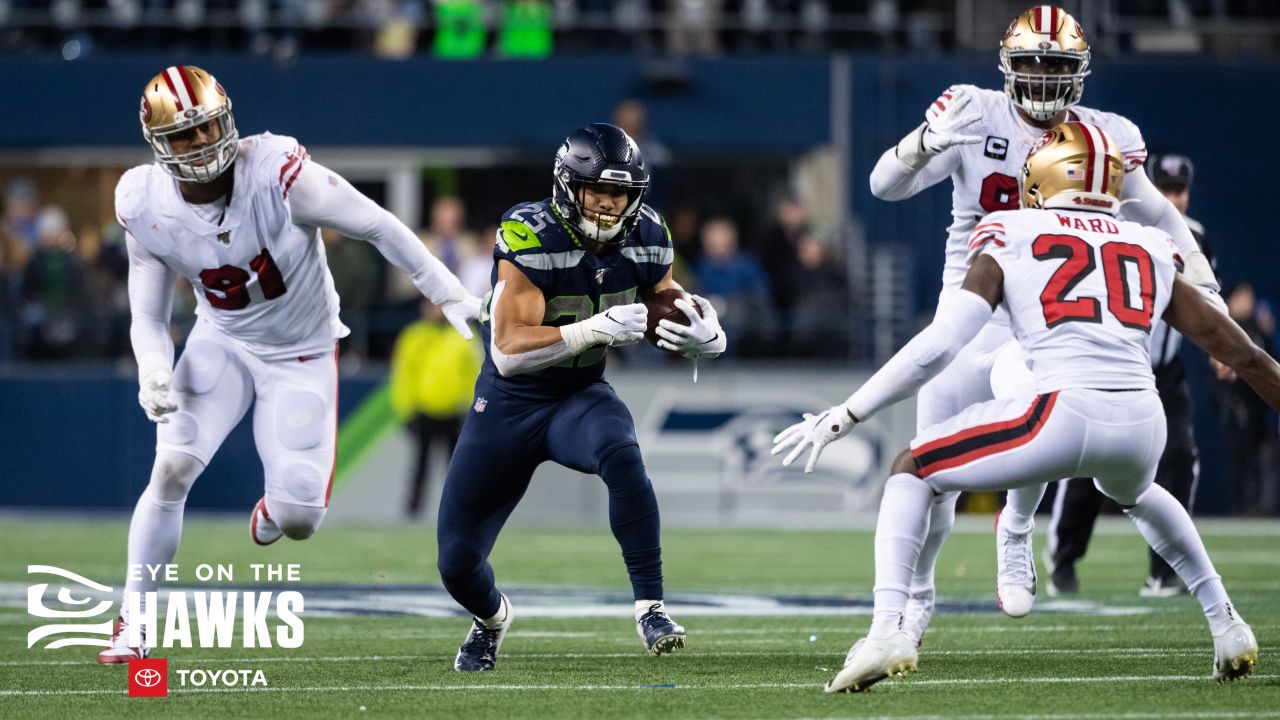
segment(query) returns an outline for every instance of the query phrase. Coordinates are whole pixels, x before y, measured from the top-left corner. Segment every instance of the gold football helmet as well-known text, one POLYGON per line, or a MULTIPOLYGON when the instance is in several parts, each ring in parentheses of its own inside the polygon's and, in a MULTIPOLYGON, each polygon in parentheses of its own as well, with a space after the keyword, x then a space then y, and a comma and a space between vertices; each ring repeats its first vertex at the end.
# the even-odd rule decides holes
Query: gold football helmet
POLYGON ((1049 5, 1038 5, 1024 12, 1012 21, 1005 34, 1000 49, 1000 69, 1005 77, 1005 93, 1034 120, 1049 121, 1067 107, 1078 102, 1082 98, 1084 78, 1089 75, 1090 51, 1082 29, 1076 20, 1063 9, 1049 5))
POLYGON ((140 119, 144 136, 153 148, 158 163, 173 176, 182 181, 209 182, 221 175, 235 160, 238 150, 238 134, 231 111, 232 104, 224 89, 210 74, 197 66, 170 66, 149 81, 144 89, 141 100, 140 119), (214 123, 220 132, 217 140, 202 148, 179 154, 173 150, 172 140, 175 135, 189 131, 207 123, 214 123))
POLYGON ((1119 211, 1125 172, 1122 156, 1115 144, 1104 131, 1093 125, 1080 122, 1071 122, 1056 126, 1044 134, 1032 147, 1023 166, 1019 182, 1022 208, 1059 208, 1096 210, 1114 214, 1119 211))

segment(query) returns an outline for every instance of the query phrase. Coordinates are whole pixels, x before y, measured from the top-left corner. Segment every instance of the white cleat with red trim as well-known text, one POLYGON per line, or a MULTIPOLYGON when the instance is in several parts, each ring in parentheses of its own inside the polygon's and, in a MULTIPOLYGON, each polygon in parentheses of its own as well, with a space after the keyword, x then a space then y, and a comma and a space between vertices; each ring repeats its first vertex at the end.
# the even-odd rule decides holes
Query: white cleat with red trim
POLYGON ((269 545, 280 539, 283 535, 282 531, 269 515, 265 503, 265 496, 255 505, 251 514, 250 528, 251 536, 254 542, 261 546, 269 545))
POLYGON ((128 624, 119 616, 114 624, 110 647, 101 651, 98 656, 98 664, 127 664, 130 660, 146 658, 149 654, 150 650, 145 641, 145 633, 141 640, 141 647, 129 647, 128 642, 128 624))

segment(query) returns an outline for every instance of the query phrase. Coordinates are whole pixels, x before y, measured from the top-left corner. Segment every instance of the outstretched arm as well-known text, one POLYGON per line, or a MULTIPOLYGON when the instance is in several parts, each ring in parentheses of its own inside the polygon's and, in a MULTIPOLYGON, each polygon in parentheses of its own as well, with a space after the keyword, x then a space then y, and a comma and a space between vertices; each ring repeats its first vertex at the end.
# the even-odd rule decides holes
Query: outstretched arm
POLYGON ((980 105, 967 86, 951 86, 931 104, 925 114, 926 121, 905 136, 881 156, 870 177, 871 192, 878 198, 893 201, 908 198, 950 176, 960 166, 960 157, 954 146, 982 142, 982 137, 974 134, 971 126, 981 117, 980 105))
POLYGON ((807 414, 802 421, 789 427, 774 438, 773 455, 792 448, 782 463, 789 466, 806 448, 812 448, 804 472, 812 472, 824 447, 848 433, 854 425, 883 408, 912 395, 926 382, 946 367, 960 350, 974 338, 989 319, 1003 292, 1003 272, 995 260, 985 254, 979 256, 972 265, 961 290, 939 305, 933 322, 909 342, 843 403, 818 414, 807 414))
POLYGON ((1170 302, 1164 313, 1164 320, 1207 353, 1229 367, 1274 409, 1280 409, 1280 365, 1252 341, 1236 323, 1218 309, 1195 288, 1180 277, 1176 277, 1170 302))
POLYGON ((346 236, 369 242, 391 263, 411 277, 415 286, 432 302, 441 306, 446 316, 465 338, 472 337, 465 321, 479 315, 480 301, 469 294, 454 275, 436 258, 431 254, 413 232, 397 218, 358 191, 339 175, 313 161, 307 160, 287 197, 295 224, 332 228, 346 236))
POLYGON ((1126 175, 1123 187, 1123 196, 1125 200, 1133 199, 1139 202, 1125 203, 1123 211, 1126 217, 1141 224, 1160 229, 1170 236, 1184 264, 1183 276, 1194 285, 1218 291, 1219 285, 1207 258, 1201 250, 1182 215, 1149 179, 1140 166, 1126 175))

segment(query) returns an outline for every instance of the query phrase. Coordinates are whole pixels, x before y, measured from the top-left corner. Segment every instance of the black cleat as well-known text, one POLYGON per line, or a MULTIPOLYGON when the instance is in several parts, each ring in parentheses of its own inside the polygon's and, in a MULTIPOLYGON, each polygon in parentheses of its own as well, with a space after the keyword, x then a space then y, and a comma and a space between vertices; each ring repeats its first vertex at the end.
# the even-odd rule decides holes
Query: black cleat
POLYGON ((668 653, 683 647, 686 634, 685 629, 670 618, 660 603, 654 603, 637 621, 637 632, 645 643, 649 653, 656 656, 668 653))
POLYGON ((1050 596, 1079 594, 1079 584, 1073 564, 1061 564, 1054 567, 1049 580, 1048 589, 1050 596))
POLYGON ((510 604, 505 595, 501 595, 502 605, 506 610, 505 620, 498 628, 487 628, 479 618, 473 618, 473 624, 455 659, 455 670, 461 672, 490 671, 494 669, 498 652, 504 637, 512 622, 513 612, 510 604))

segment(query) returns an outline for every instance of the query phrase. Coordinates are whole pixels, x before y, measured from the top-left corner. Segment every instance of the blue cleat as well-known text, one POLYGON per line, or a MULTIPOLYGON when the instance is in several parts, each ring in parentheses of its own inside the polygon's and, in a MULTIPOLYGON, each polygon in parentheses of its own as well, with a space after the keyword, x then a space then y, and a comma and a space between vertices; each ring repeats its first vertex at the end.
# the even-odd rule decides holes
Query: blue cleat
POLYGON ((651 604, 648 609, 637 621, 637 631, 651 655, 657 656, 668 653, 683 647, 686 634, 685 629, 670 618, 661 602, 651 604))
POLYGON ((489 628, 478 618, 473 618, 473 624, 455 659, 455 670, 461 672, 491 671, 495 668, 496 657, 504 637, 512 622, 513 612, 507 596, 501 595, 502 606, 506 611, 504 620, 498 628, 489 628))

